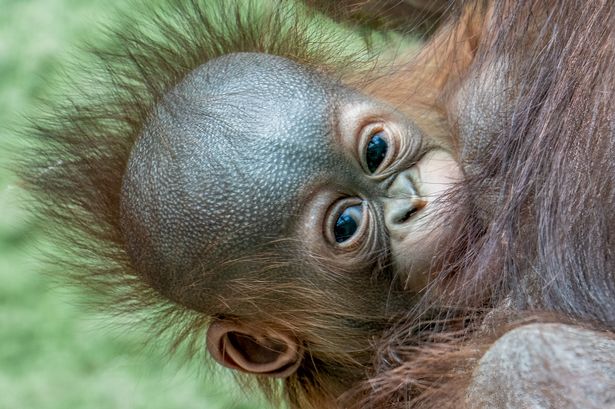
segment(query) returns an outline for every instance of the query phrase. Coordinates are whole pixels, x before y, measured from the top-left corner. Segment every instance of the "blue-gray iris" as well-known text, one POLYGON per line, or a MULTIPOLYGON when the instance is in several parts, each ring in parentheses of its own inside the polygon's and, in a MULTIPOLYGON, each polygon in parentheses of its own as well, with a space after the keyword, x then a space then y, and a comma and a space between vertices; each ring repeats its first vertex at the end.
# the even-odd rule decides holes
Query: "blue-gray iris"
POLYGON ((363 214, 361 205, 355 205, 347 208, 341 213, 336 222, 334 230, 335 239, 337 243, 341 243, 350 239, 356 232, 361 223, 363 214))
POLYGON ((368 169, 370 173, 374 173, 382 162, 386 156, 387 151, 388 147, 386 140, 381 136, 384 132, 380 131, 373 136, 369 142, 366 151, 366 162, 368 169))

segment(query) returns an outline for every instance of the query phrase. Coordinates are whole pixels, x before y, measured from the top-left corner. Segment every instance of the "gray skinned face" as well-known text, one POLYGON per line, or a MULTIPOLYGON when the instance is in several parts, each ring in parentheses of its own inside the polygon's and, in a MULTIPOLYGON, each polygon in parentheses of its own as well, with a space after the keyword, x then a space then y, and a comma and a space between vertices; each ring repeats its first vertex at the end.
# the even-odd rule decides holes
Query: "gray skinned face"
MULTIPOLYGON (((421 159, 434 149, 411 122, 393 109, 284 58, 264 54, 238 53, 213 60, 193 71, 158 104, 132 151, 123 185, 121 216, 129 254, 136 266, 154 277, 159 287, 177 287, 174 282, 194 282, 200 271, 250 257, 270 249, 271 244, 290 239, 307 241, 310 248, 319 252, 321 242, 328 241, 329 247, 343 247, 368 229, 390 235, 394 264, 410 271, 424 270, 435 250, 426 243, 425 234, 434 230, 426 221, 407 223, 430 201, 419 193, 420 174, 434 173, 430 162, 420 167, 421 159), (374 135, 381 135, 386 149, 378 158, 378 170, 370 169, 365 160, 367 150, 372 149, 374 135), (421 244, 423 254, 414 254, 403 242, 421 244), (352 233, 338 246, 338 231, 352 233), (339 229, 339 222, 344 216, 348 223, 339 229)), ((448 153, 442 164, 450 165, 448 153)), ((446 177, 437 183, 451 183, 446 177)))

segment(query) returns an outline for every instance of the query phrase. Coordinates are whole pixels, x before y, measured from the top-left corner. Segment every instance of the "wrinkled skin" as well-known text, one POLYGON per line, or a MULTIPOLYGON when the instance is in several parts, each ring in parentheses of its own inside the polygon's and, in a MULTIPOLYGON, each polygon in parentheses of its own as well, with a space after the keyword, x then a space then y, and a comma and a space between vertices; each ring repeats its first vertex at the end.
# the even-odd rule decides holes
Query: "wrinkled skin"
POLYGON ((532 324, 513 329, 497 340, 483 356, 472 377, 466 400, 467 408, 475 409, 500 408, 549 408, 553 407, 571 409, 582 407, 593 408, 610 408, 615 402, 615 339, 597 331, 561 324, 532 324))

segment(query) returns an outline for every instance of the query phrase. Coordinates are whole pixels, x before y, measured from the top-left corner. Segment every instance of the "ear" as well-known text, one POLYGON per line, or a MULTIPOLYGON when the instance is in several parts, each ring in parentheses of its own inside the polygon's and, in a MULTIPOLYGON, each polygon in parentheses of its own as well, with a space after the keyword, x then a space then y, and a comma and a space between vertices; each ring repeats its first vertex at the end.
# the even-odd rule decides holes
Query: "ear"
POLYGON ((295 339, 286 335, 270 332, 265 329, 257 329, 245 327, 240 324, 221 321, 211 323, 207 333, 207 348, 214 359, 223 366, 252 374, 263 375, 279 378, 287 377, 296 371, 301 362, 302 356, 302 351, 295 339))

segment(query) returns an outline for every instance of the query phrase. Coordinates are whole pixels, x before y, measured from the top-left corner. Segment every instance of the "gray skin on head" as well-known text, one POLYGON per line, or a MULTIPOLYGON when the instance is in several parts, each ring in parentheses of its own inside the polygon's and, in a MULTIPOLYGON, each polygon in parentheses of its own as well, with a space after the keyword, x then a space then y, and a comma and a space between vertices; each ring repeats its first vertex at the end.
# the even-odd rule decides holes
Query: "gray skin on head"
POLYGON ((177 277, 197 269, 202 260, 222 262, 240 258, 276 239, 285 238, 288 226, 300 207, 302 195, 315 183, 330 182, 348 184, 354 177, 348 161, 332 146, 330 113, 336 102, 332 94, 342 90, 338 85, 319 76, 286 59, 264 54, 243 53, 221 57, 202 66, 193 72, 164 98, 131 153, 122 193, 122 218, 131 257, 145 271, 177 277))

